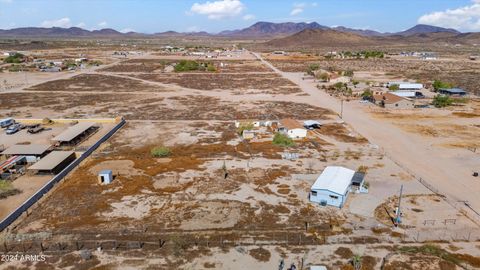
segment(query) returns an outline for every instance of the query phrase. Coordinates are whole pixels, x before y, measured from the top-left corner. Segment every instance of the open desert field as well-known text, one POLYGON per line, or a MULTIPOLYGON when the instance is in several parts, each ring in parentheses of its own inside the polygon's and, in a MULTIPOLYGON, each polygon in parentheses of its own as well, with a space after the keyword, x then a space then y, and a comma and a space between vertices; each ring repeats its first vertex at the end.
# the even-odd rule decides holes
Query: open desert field
MULTIPOLYGON (((18 240, 32 252, 40 251, 48 255, 45 262, 3 263, 1 268, 61 267, 118 269, 122 267, 174 269, 240 269, 245 266, 275 268, 282 258, 286 263, 307 266, 322 264, 334 269, 349 267, 351 256, 362 254, 364 269, 394 269, 406 263, 434 269, 459 269, 463 266, 477 267, 480 251, 473 243, 480 237, 477 221, 457 203, 453 203, 421 182, 412 171, 387 153, 384 147, 370 140, 369 123, 362 129, 347 117, 358 109, 379 123, 388 122, 414 137, 423 137, 436 147, 449 150, 476 146, 479 128, 474 124, 478 113, 477 102, 470 103, 471 111, 439 111, 434 115, 414 113, 384 112, 346 103, 346 118, 340 119, 335 101, 324 107, 327 101, 311 81, 301 79, 303 73, 279 72, 273 65, 285 71, 300 71, 298 60, 259 60, 255 53, 244 59, 211 60, 217 68, 215 72, 207 71, 176 72, 171 69, 181 58, 145 52, 133 59, 114 59, 106 66, 69 74, 39 78, 33 82, 0 92, 0 118, 91 118, 124 117, 128 123, 82 163, 2 235, 8 253, 21 250, 18 240), (365 173, 369 193, 352 193, 342 209, 309 202, 310 188, 322 171, 330 165, 342 166, 365 173), (257 139, 244 140, 235 121, 278 121, 285 118, 319 121, 322 125, 291 145, 282 147, 271 142, 276 130, 263 126, 257 139), (394 209, 403 185, 403 223, 397 228, 393 228, 394 209), (99 185, 97 175, 101 170, 112 170, 114 179, 110 185, 99 185), (153 148, 168 148, 168 154, 162 157, 152 155, 153 148), (430 241, 439 241, 438 245, 424 246, 430 241), (456 129, 462 129, 461 133, 451 133, 456 129)), ((375 72, 366 68, 362 78, 376 77, 375 72)), ((13 74, 8 80, 22 80, 13 74)), ((381 71, 378 76, 392 76, 381 71)))

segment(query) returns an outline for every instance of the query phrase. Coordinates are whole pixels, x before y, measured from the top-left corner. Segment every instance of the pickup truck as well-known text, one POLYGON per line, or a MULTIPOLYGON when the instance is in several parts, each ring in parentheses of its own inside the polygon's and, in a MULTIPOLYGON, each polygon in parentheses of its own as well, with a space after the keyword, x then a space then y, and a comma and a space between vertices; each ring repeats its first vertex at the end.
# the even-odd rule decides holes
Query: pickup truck
POLYGON ((28 127, 28 128, 27 132, 31 134, 35 134, 40 132, 44 130, 44 127, 38 124, 36 125, 35 125, 28 127))

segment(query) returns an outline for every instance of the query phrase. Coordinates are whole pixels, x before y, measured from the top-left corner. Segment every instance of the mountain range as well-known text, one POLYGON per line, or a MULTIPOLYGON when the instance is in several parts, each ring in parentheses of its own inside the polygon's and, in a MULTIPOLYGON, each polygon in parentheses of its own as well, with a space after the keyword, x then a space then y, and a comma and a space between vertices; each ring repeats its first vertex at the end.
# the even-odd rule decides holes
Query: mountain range
POLYGON ((205 32, 199 32, 183 33, 172 31, 150 34, 146 34, 133 32, 123 33, 113 29, 87 30, 77 27, 66 28, 54 27, 50 28, 32 27, 17 28, 6 30, 0 30, 0 37, 15 37, 19 38, 26 37, 93 37, 100 38, 104 37, 108 38, 121 37, 129 38, 136 37, 152 37, 199 36, 251 38, 272 38, 292 35, 305 30, 321 29, 319 30, 334 30, 339 32, 348 33, 369 37, 394 36, 410 36, 420 34, 445 33, 460 34, 460 32, 454 29, 445 28, 421 24, 404 31, 395 33, 382 33, 377 31, 364 29, 355 29, 341 26, 333 27, 329 27, 321 25, 315 22, 309 23, 302 22, 298 23, 289 22, 283 23, 258 22, 244 29, 223 31, 217 34, 213 34, 205 32))

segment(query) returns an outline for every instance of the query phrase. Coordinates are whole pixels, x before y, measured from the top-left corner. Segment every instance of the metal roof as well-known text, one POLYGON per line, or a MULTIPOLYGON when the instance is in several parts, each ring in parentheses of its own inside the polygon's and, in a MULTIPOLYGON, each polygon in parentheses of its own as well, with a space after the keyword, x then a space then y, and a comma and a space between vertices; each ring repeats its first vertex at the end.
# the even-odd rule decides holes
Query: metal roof
POLYGON ((321 125, 318 121, 311 120, 307 120, 305 121, 304 122, 304 126, 308 126, 321 125))
POLYGON ((389 92, 400 97, 416 97, 416 92, 414 91, 392 91, 394 92, 389 92))
POLYGON ((439 91, 443 91, 451 93, 465 93, 467 92, 462 89, 458 88, 453 88, 449 89, 445 88, 441 88, 440 90, 439 88, 439 91))
POLYGON ((50 145, 39 145, 35 144, 25 145, 18 145, 18 144, 10 147, 3 151, 1 154, 6 155, 41 155, 45 153, 50 147, 50 145))
POLYGON ((421 89, 423 88, 423 84, 411 83, 402 83, 400 84, 399 85, 399 89, 421 89))
POLYGON ((75 152, 71 151, 53 151, 36 163, 28 168, 30 170, 45 170, 47 171, 52 170, 69 157, 75 152))
POLYGON ((351 183, 353 177, 355 173, 355 171, 343 167, 337 166, 328 166, 317 179, 313 185, 312 184, 311 190, 327 190, 335 193, 341 195, 345 194, 351 183))
POLYGON ((304 128, 299 122, 295 120, 290 118, 288 118, 280 120, 280 124, 289 130, 294 129, 302 129, 304 128))
POLYGON ((80 122, 75 125, 70 127, 66 130, 52 139, 54 141, 64 142, 68 142, 72 140, 93 126, 94 126, 95 123, 89 122, 80 122))

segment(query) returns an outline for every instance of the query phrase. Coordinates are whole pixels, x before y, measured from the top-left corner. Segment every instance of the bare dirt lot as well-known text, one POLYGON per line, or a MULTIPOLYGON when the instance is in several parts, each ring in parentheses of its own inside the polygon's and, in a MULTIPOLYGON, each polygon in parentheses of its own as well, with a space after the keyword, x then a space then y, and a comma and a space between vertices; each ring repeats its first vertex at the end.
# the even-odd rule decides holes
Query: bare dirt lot
POLYGON ((39 91, 51 91, 80 92, 84 91, 89 92, 129 92, 134 93, 137 91, 166 91, 166 89, 158 86, 153 86, 143 82, 136 80, 122 77, 96 74, 81 74, 68 79, 51 81, 41 84, 36 85, 26 89, 26 90, 39 91))
POLYGON ((224 90, 230 90, 237 94, 247 94, 250 92, 257 94, 265 93, 270 94, 288 94, 301 93, 300 89, 289 81, 284 79, 273 73, 261 74, 226 74, 216 73, 202 74, 182 73, 180 74, 143 74, 135 75, 135 77, 151 81, 167 84, 174 84, 191 89, 208 90, 213 90, 217 89, 224 90))

